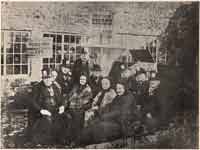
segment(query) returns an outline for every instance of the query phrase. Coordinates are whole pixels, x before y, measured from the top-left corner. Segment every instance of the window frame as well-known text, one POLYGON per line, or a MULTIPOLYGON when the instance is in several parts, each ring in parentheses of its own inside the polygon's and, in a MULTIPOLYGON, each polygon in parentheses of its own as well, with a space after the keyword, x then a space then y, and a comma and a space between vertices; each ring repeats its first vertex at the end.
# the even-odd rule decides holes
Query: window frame
POLYGON ((26 45, 28 42, 31 36, 31 30, 17 30, 1 29, 1 37, 4 37, 1 40, 2 45, 1 46, 1 56, 3 56, 3 62, 1 62, 1 67, 3 67, 3 71, 1 68, 1 76, 4 77, 10 77, 15 78, 22 77, 26 77, 30 75, 30 61, 27 52, 29 50, 23 50, 24 46, 22 45, 26 45), (12 63, 10 64, 7 63, 7 59, 6 61, 8 55, 12 55, 12 63), (12 65, 12 74, 7 73, 7 67, 12 65), (9 45, 9 43, 12 47, 10 48, 12 49, 11 52, 7 52, 7 45, 9 45), (19 44, 19 52, 16 52, 15 49, 15 45, 18 44, 19 44), (19 58, 20 58, 18 63, 15 63, 15 59, 18 54, 19 58), (19 66, 19 73, 15 73, 16 66, 19 66), (26 73, 23 73, 23 67, 27 67, 27 69, 26 73), (11 34, 14 36, 11 38, 9 37, 9 34, 11 34), (25 58, 27 62, 23 63, 24 58, 25 58), (27 36, 25 39, 23 36, 23 35, 27 36), (3 49, 2 47, 3 44, 3 49), (11 40, 9 39, 13 39, 11 40))
POLYGON ((81 54, 79 53, 77 53, 77 47, 82 47, 81 45, 81 41, 83 37, 83 36, 77 33, 73 33, 55 32, 43 32, 42 35, 42 37, 49 37, 50 35, 54 35, 54 37, 57 37, 57 35, 61 35, 61 43, 57 43, 57 41, 55 38, 53 41, 53 46, 61 46, 61 60, 60 62, 56 62, 56 56, 60 56, 58 55, 56 55, 56 50, 54 51, 53 49, 53 54, 55 57, 53 62, 49 61, 54 57, 48 58, 44 57, 42 60, 42 66, 45 67, 52 67, 56 69, 60 68, 58 67, 62 64, 62 60, 66 57, 64 56, 68 56, 68 60, 71 61, 71 56, 73 60, 73 61, 69 63, 72 64, 76 61, 78 57, 77 56, 81 54), (73 46, 74 50, 73 54, 70 54, 70 50, 73 46), (72 37, 74 37, 74 42, 70 41, 72 40, 72 37), (48 61, 44 63, 44 59, 48 61), (68 49, 69 50, 65 50, 66 46, 68 49), (78 38, 79 42, 77 44, 77 40, 78 38), (68 39, 66 38, 64 37, 68 37, 68 39), (45 35, 47 36, 44 36, 45 35))

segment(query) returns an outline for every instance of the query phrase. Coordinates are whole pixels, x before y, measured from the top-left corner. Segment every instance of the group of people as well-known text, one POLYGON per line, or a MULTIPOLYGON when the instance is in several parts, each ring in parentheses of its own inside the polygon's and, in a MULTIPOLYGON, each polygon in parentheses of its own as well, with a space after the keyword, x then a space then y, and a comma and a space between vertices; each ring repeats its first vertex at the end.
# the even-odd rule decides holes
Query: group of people
POLYGON ((141 122, 144 114, 146 118, 152 119, 153 117, 151 112, 147 109, 145 109, 145 102, 148 96, 148 92, 149 84, 145 77, 146 75, 145 70, 139 69, 131 80, 129 80, 124 77, 112 84, 112 77, 103 77, 99 79, 100 85, 96 84, 96 86, 101 86, 95 88, 89 80, 90 76, 87 58, 87 52, 83 51, 80 58, 76 61, 72 68, 72 69, 65 63, 60 66, 60 71, 53 70, 49 68, 42 69, 42 80, 38 84, 34 86, 30 101, 29 118, 29 133, 31 141, 36 145, 40 144, 44 145, 55 144, 66 144, 76 146, 98 143, 134 134, 138 121, 141 122), (140 110, 145 110, 142 114, 140 110))

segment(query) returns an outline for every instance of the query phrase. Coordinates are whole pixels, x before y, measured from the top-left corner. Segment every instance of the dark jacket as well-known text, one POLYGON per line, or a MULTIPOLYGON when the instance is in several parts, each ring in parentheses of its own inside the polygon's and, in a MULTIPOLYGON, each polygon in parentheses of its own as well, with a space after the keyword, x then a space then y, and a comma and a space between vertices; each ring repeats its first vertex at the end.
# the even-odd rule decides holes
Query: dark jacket
POLYGON ((79 82, 80 75, 83 73, 84 74, 88 77, 86 78, 89 78, 89 65, 87 61, 86 64, 83 64, 81 59, 77 59, 75 63, 74 64, 73 68, 72 69, 72 75, 73 83, 78 84, 79 82))
POLYGON ((64 116, 58 114, 59 108, 60 106, 64 104, 61 94, 58 87, 56 85, 52 84, 51 86, 51 90, 49 90, 44 84, 42 80, 41 82, 36 85, 33 89, 33 90, 30 109, 29 116, 32 120, 31 127, 29 127, 31 139, 33 143, 38 144, 48 144, 54 142, 56 142, 56 139, 62 139, 61 134, 62 136, 61 132, 64 128, 64 116), (39 114, 41 109, 44 109, 49 111, 52 115, 51 117, 39 114))
POLYGON ((66 80, 64 76, 66 75, 61 72, 59 72, 57 77, 56 80, 59 85, 60 85, 61 89, 61 91, 62 95, 66 95, 69 94, 70 90, 71 92, 72 86, 72 81, 68 81, 67 78, 66 80))
POLYGON ((38 113, 42 109, 46 109, 53 113, 55 113, 58 109, 60 106, 64 104, 64 102, 61 95, 60 94, 59 88, 57 88, 53 83, 51 87, 53 89, 54 95, 55 96, 50 96, 50 92, 49 92, 47 87, 44 84, 42 80, 41 82, 36 85, 33 90, 31 105, 32 110, 38 113))

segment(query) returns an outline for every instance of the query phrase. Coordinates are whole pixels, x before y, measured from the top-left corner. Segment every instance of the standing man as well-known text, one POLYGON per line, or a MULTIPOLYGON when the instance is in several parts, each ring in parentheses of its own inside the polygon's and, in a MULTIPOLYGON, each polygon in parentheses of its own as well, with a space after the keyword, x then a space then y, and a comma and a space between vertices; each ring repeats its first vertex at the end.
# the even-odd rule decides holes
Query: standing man
POLYGON ((85 74, 87 77, 88 80, 89 78, 90 73, 89 70, 89 61, 88 63, 89 57, 89 53, 88 49, 83 48, 81 52, 81 54, 80 59, 78 59, 76 60, 72 69, 72 77, 73 83, 78 85, 79 83, 80 76, 81 74, 85 74))

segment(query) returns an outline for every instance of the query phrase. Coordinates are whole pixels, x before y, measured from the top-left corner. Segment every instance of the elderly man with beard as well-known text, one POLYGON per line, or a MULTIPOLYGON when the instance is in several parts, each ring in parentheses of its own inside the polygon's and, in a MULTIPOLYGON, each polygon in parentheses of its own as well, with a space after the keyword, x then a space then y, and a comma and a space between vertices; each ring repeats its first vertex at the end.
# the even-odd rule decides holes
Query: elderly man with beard
POLYGON ((60 90, 56 85, 52 83, 53 80, 51 75, 51 69, 47 68, 43 69, 42 70, 42 81, 37 84, 33 89, 32 97, 31 102, 30 111, 32 115, 33 121, 32 119, 33 124, 31 128, 30 129, 32 142, 36 145, 42 145, 57 144, 57 142, 61 142, 62 140, 62 132, 63 126, 62 126, 64 122, 62 120, 64 113, 65 109, 64 107, 64 103, 60 90))

